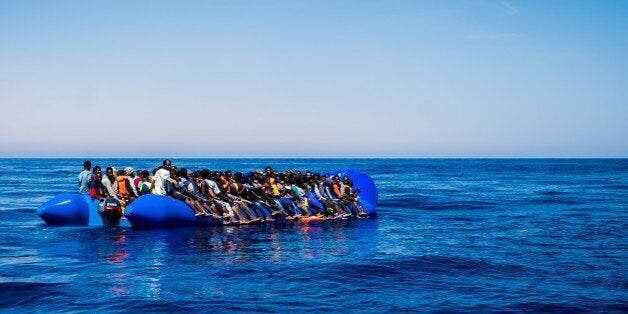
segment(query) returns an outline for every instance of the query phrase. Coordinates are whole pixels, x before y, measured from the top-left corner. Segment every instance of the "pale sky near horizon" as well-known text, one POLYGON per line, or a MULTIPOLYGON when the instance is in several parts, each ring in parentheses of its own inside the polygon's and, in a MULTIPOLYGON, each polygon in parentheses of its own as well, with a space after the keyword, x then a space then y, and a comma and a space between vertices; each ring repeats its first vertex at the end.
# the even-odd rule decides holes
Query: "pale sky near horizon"
POLYGON ((0 157, 489 157, 628 157, 628 1, 180 1, 0 1, 0 107, 3 119, 0 125, 0 157))

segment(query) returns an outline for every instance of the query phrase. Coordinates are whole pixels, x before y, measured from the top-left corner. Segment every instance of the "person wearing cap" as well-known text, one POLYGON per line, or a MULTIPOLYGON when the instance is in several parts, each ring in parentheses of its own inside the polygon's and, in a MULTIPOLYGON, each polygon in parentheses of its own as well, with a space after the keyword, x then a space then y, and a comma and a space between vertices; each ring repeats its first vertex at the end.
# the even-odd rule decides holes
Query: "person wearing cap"
POLYGON ((136 184, 134 176, 135 176, 135 172, 133 168, 131 167, 125 167, 124 171, 127 177, 128 182, 130 187, 129 189, 129 193, 131 197, 137 198, 139 195, 136 188, 137 184, 136 184))
POLYGON ((124 204, 128 204, 137 198, 137 192, 130 177, 134 172, 132 168, 128 167, 123 170, 119 170, 116 176, 115 181, 117 185, 117 193, 118 199, 124 202, 124 204))

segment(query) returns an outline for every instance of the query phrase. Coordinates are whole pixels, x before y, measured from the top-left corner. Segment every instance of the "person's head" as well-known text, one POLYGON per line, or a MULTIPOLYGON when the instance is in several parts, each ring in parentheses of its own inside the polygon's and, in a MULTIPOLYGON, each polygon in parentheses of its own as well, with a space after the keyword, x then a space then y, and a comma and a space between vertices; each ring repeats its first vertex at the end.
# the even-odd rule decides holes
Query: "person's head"
POLYGON ((92 169, 92 173, 96 174, 97 173, 101 173, 101 167, 99 166, 94 166, 93 171, 92 169))
POLYGON ((118 176, 125 176, 126 174, 124 170, 118 170, 116 174, 118 176))
POLYGON ((334 175, 332 178, 332 181, 338 182, 339 180, 339 176, 338 175, 334 175))
POLYGON ((344 178, 343 176, 343 180, 342 180, 344 184, 348 183, 349 179, 346 175, 344 178))
POLYGON ((188 171, 186 168, 181 168, 177 171, 177 175, 182 178, 187 177, 188 171))
POLYGON ((88 161, 84 161, 83 166, 85 170, 91 170, 91 161, 87 160, 88 161))
POLYGON ((351 179, 347 179, 347 180, 346 184, 351 187, 353 187, 353 181, 351 179))
POLYGON ((197 181, 201 181, 203 178, 203 170, 198 170, 194 172, 193 171, 192 177, 197 181))
POLYGON ((243 174, 240 172, 236 172, 233 176, 234 180, 239 183, 242 182, 243 174))
POLYGON ((226 170, 225 173, 225 177, 228 177, 226 178, 231 179, 233 175, 231 170, 226 170))
POLYGON ((128 176, 133 176, 134 174, 134 169, 131 167, 127 167, 124 169, 124 173, 128 176))
POLYGON ((172 166, 171 160, 169 159, 164 159, 162 163, 162 166, 167 169, 171 168, 172 166))
POLYGON ((114 175, 114 171, 113 167, 108 167, 106 168, 106 172, 105 174, 109 177, 115 176, 114 175))
POLYGON ((199 171, 200 178, 204 180, 205 179, 207 179, 207 175, 208 169, 203 169, 199 171))
POLYGON ((149 172, 147 170, 143 170, 141 173, 142 180, 144 181, 148 181, 149 179, 149 172))
POLYGON ((265 171, 264 172, 268 175, 272 173, 272 168, 270 166, 266 166, 268 167, 265 167, 265 171))
POLYGON ((152 171, 152 172, 153 177, 160 168, 154 168, 152 171))
POLYGON ((92 176, 93 176, 93 180, 97 182, 102 180, 102 174, 99 170, 99 172, 94 172, 92 176))

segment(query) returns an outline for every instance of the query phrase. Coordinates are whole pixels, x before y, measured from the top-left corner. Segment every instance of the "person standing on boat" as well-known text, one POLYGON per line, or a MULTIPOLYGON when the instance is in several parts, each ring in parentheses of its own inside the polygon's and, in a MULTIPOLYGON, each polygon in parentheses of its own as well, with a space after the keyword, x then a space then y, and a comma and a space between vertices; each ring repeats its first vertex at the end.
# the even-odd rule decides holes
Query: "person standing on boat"
POLYGON ((167 195, 167 191, 166 186, 167 182, 169 182, 170 178, 171 160, 165 159, 162 164, 154 174, 154 194, 161 195, 167 195))
POLYGON ((78 175, 79 193, 84 195, 88 194, 88 186, 92 178, 91 167, 91 163, 88 159, 87 161, 84 161, 83 166, 84 168, 82 172, 78 175))

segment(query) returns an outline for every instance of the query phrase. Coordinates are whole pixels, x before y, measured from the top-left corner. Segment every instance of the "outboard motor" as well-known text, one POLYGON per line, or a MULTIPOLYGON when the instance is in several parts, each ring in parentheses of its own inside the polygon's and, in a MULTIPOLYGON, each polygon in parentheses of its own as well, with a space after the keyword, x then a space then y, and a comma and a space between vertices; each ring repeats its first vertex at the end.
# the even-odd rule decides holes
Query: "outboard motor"
POLYGON ((98 212, 102 219, 103 225, 108 226, 118 226, 120 222, 122 215, 123 211, 121 203, 115 198, 111 197, 107 197, 99 203, 98 212))

